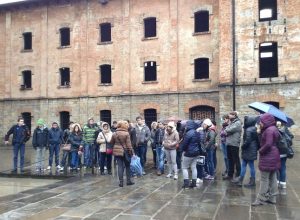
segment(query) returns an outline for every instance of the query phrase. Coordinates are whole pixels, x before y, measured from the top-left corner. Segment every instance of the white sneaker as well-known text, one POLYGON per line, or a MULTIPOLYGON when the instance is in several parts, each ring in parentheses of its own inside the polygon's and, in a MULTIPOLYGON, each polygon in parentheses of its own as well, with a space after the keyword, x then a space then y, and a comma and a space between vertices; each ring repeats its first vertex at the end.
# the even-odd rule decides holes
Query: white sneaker
POLYGON ((51 170, 51 166, 49 166, 48 165, 47 170, 51 170))
POLYGON ((64 171, 64 167, 62 167, 59 169, 62 173, 64 171))
POLYGON ((197 184, 203 183, 203 180, 199 178, 197 178, 196 183, 197 184))
POLYGON ((62 167, 59 165, 55 167, 58 169, 59 171, 62 167))
POLYGON ((170 178, 174 175, 170 174, 169 174, 165 177, 168 178, 170 178))
POLYGON ((107 168, 108 167, 104 166, 104 170, 107 170, 107 168))
POLYGON ((280 183, 280 188, 285 189, 286 189, 286 182, 280 182, 279 185, 280 183))
POLYGON ((178 179, 178 175, 176 173, 174 176, 174 180, 177 180, 178 179))

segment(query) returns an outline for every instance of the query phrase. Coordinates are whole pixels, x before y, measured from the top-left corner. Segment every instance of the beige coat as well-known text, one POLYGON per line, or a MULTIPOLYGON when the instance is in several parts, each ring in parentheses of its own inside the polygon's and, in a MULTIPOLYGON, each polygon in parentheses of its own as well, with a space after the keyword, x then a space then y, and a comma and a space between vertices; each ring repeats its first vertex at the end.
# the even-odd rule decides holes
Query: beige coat
POLYGON ((176 149, 176 146, 179 142, 179 135, 176 129, 173 129, 172 133, 170 134, 166 131, 165 130, 165 134, 164 136, 162 145, 163 145, 165 149, 169 150, 173 150, 176 149))
POLYGON ((100 150, 98 151, 102 152, 106 152, 106 142, 107 141, 108 143, 110 143, 113 133, 109 130, 105 131, 104 129, 102 132, 100 132, 97 138, 97 143, 100 144, 100 150), (105 136, 105 138, 104 139, 104 134, 105 136), (105 142, 105 139, 106 137, 106 140, 105 142))

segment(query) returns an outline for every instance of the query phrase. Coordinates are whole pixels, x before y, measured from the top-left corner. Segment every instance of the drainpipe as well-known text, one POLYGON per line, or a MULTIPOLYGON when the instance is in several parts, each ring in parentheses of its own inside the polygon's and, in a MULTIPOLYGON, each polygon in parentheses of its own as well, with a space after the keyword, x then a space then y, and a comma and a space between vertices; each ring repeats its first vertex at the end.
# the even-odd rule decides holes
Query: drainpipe
POLYGON ((233 109, 235 112, 236 108, 236 44, 235 27, 235 0, 232 0, 232 54, 232 63, 233 67, 232 76, 232 96, 233 100, 232 101, 233 105, 233 109))

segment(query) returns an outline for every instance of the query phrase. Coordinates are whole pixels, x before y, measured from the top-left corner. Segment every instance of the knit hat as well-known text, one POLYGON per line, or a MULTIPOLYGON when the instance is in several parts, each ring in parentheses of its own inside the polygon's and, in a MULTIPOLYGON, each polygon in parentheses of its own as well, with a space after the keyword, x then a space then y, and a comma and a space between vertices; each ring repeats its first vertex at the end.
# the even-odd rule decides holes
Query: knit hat
POLYGON ((37 120, 37 125, 41 126, 45 124, 44 120, 40 118, 40 119, 37 120))
POLYGON ((207 118, 207 120, 206 118, 203 122, 204 125, 205 123, 208 127, 212 126, 212 124, 211 120, 207 118))
POLYGON ((170 121, 167 126, 170 127, 174 128, 172 129, 176 128, 175 122, 171 121, 170 121))

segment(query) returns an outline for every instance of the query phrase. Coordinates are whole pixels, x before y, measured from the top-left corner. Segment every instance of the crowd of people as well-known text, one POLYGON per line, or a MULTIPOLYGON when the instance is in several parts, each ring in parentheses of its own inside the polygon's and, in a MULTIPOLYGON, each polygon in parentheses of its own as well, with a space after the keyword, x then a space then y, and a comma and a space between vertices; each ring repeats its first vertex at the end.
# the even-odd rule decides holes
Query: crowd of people
MULTIPOLYGON (((259 158, 258 167, 260 171, 260 189, 256 200, 252 205, 256 206, 268 203, 275 204, 278 187, 286 189, 286 161, 288 157, 288 150, 291 146, 293 137, 289 130, 283 123, 278 121, 271 115, 267 113, 257 116, 245 116, 243 123, 235 110, 222 117, 221 128, 219 132, 216 122, 208 118, 201 121, 190 120, 177 122, 171 121, 164 121, 152 122, 150 129, 141 116, 137 117, 134 123, 128 120, 114 121, 111 128, 107 122, 95 123, 94 118, 89 118, 86 124, 82 126, 78 123, 71 122, 68 129, 62 131, 59 127, 57 122, 53 122, 51 128, 47 128, 43 119, 38 120, 32 136, 32 145, 36 152, 36 171, 41 172, 52 169, 54 156, 56 171, 64 171, 68 167, 73 172, 81 169, 98 168, 101 175, 112 175, 112 163, 116 160, 120 187, 124 187, 124 169, 126 174, 127 185, 135 184, 131 179, 134 174, 130 168, 130 158, 134 155, 139 156, 142 169, 142 175, 146 175, 145 168, 147 157, 147 151, 149 144, 152 150, 154 167, 158 176, 164 175, 177 181, 179 172, 182 169, 183 183, 183 189, 198 187, 203 181, 211 181, 216 179, 217 157, 217 147, 221 148, 224 161, 222 177, 224 181, 229 181, 237 187, 256 187, 256 179, 255 161, 259 158), (46 148, 50 150, 47 170, 44 166, 46 148), (247 184, 243 183, 248 165, 250 169, 250 178, 247 184), (63 150, 61 161, 59 161, 60 150, 63 150), (191 169, 191 178, 189 178, 189 169, 191 169)), ((9 136, 13 134, 12 144, 13 148, 13 173, 17 172, 18 153, 20 152, 20 171, 24 172, 24 162, 25 144, 30 138, 30 133, 22 118, 18 118, 18 123, 9 130, 5 137, 5 143, 8 144, 9 136)))

